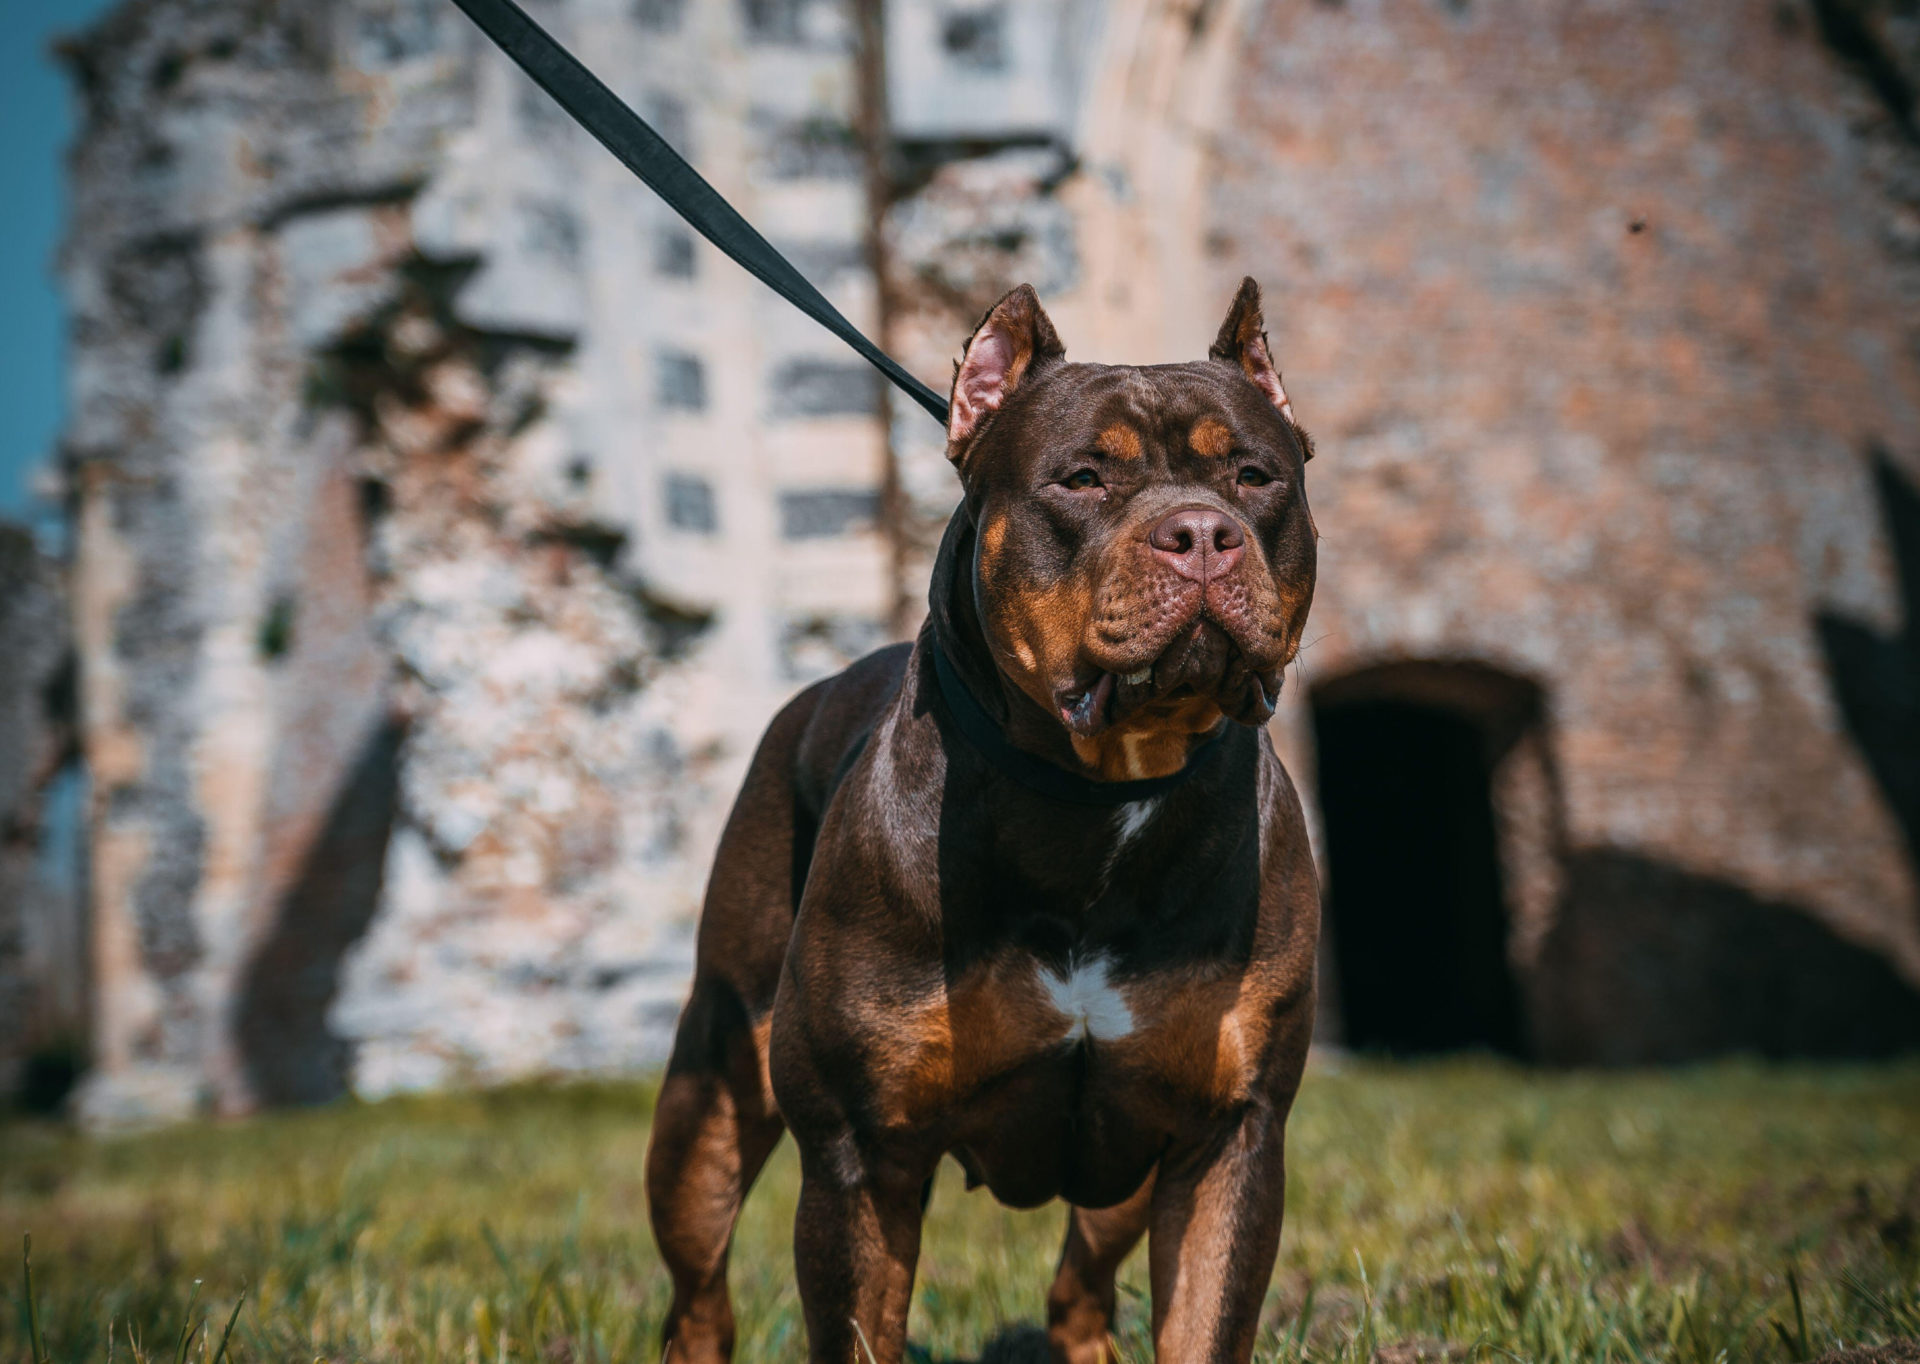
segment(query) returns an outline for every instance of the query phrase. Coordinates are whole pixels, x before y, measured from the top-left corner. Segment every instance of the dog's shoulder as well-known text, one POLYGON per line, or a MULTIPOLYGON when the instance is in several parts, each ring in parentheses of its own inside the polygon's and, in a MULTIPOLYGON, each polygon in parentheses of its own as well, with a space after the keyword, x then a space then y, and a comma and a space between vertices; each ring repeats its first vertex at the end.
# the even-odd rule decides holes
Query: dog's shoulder
POLYGON ((874 651, 814 685, 793 702, 794 706, 806 705, 808 713, 795 757, 795 785, 803 802, 817 818, 870 737, 876 724, 899 692, 913 652, 912 642, 902 642, 874 651))

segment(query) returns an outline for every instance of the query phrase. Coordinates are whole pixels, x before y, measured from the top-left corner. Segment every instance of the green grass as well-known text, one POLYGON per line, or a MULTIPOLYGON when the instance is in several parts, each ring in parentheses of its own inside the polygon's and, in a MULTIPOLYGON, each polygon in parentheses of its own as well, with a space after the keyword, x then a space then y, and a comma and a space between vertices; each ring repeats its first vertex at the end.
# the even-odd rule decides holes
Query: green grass
MULTIPOLYGON (((1789 1070, 1737 1065, 1638 1075, 1558 1075, 1464 1061, 1415 1067, 1360 1065, 1310 1074, 1290 1126, 1288 1214, 1259 1360, 1406 1358, 1445 1342, 1463 1359, 1678 1361, 1801 1359, 1836 1346, 1920 1334, 1920 1066, 1789 1070)), ((0 1221, 12 1283, 0 1319, 0 1361, 33 1357, 18 1249, 30 1231, 38 1326, 48 1360, 213 1360, 234 1303, 245 1290, 229 1360, 651 1360, 667 1289, 645 1228, 641 1167, 652 1098, 647 1086, 594 1085, 463 1094, 331 1108, 105 1140, 28 1122, 0 1127, 0 1221)), ((917 1359, 973 1358, 1005 1326, 1037 1321, 1064 1214, 1057 1208, 1014 1214, 963 1188, 948 1166, 933 1199, 912 1326, 917 1359)), ((788 1143, 749 1202, 733 1255, 742 1360, 800 1358, 803 1342, 788 1245, 798 1177, 788 1143)), ((1146 1361, 1144 1267, 1136 1254, 1122 1284, 1122 1338, 1130 1360, 1146 1361)))

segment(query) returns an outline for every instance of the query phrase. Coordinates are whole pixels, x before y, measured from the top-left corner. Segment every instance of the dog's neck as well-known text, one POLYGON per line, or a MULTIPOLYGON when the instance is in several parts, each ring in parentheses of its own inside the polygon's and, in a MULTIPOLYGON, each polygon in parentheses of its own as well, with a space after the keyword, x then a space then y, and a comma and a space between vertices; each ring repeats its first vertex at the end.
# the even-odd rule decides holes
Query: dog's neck
MULTIPOLYGON (((1021 758, 1040 761, 1066 774, 1077 784, 1078 797, 1088 803, 1115 804, 1172 786, 1194 772, 1231 726, 1177 737, 1173 764, 1142 781, 1101 769, 1076 750, 1063 725, 1010 680, 996 664, 981 623, 975 566, 977 539, 971 510, 963 502, 955 511, 942 538, 931 577, 928 621, 931 640, 946 660, 949 679, 965 692, 949 699, 950 708, 974 709, 998 732, 999 741, 988 735, 977 747, 998 748, 1001 742, 1017 751, 1009 767, 1022 767, 1021 758)), ((1043 775, 1042 785, 1055 784, 1043 775)))
POLYGON ((942 538, 932 574, 929 604, 933 636, 959 679, 1013 747, 1080 775, 1090 775, 1075 755, 1063 727, 1007 678, 995 663, 980 618, 975 567, 978 538, 969 508, 963 502, 955 511, 942 538))

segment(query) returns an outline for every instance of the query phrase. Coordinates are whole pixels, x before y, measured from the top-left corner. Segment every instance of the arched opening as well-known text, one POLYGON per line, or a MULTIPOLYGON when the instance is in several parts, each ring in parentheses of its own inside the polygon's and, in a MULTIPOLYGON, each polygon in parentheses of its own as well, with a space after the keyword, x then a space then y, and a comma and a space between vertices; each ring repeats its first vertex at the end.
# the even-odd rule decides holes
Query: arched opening
POLYGON ((1345 1045, 1400 1055, 1480 1048, 1518 1057, 1528 1051, 1510 951, 1509 900, 1496 798, 1496 774, 1503 759, 1538 721, 1541 698, 1532 683, 1479 665, 1408 663, 1369 669, 1315 689, 1313 696, 1319 789, 1325 832, 1326 908, 1337 1006, 1345 1045))

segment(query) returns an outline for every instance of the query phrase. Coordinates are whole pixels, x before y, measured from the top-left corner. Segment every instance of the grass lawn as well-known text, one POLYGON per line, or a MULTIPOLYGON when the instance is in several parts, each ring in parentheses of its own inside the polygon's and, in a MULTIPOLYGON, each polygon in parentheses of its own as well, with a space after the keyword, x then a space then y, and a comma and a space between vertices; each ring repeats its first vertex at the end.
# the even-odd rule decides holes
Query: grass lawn
MULTIPOLYGON (((1353 1064, 1311 1072, 1289 1128, 1288 1217, 1258 1359, 1268 1361, 1441 1357, 1536 1360, 1786 1360, 1920 1332, 1920 1066, 1776 1069, 1743 1064, 1632 1075, 1551 1075, 1477 1061, 1411 1066, 1353 1064)), ((22 1121, 0 1127, 0 1219, 10 1283, 0 1321, 0 1361, 29 1359, 19 1245, 30 1231, 40 1332, 51 1360, 177 1359, 183 1327, 205 1322, 185 1354, 210 1360, 237 1296, 248 1292, 227 1356, 239 1360, 653 1360, 666 1286, 646 1232, 641 1173, 652 1091, 640 1084, 533 1087, 328 1108, 107 1140, 22 1121)), ((963 1187, 949 1164, 933 1197, 912 1324, 916 1360, 1012 1356, 1013 1327, 1037 1322, 1063 1222, 1060 1208, 1013 1214, 963 1187)), ((798 1173, 786 1144, 749 1202, 733 1254, 742 1361, 800 1358, 804 1345, 788 1247, 798 1173)), ((1135 1254, 1122 1289, 1122 1338, 1128 1361, 1147 1361, 1143 1256, 1135 1254)))

